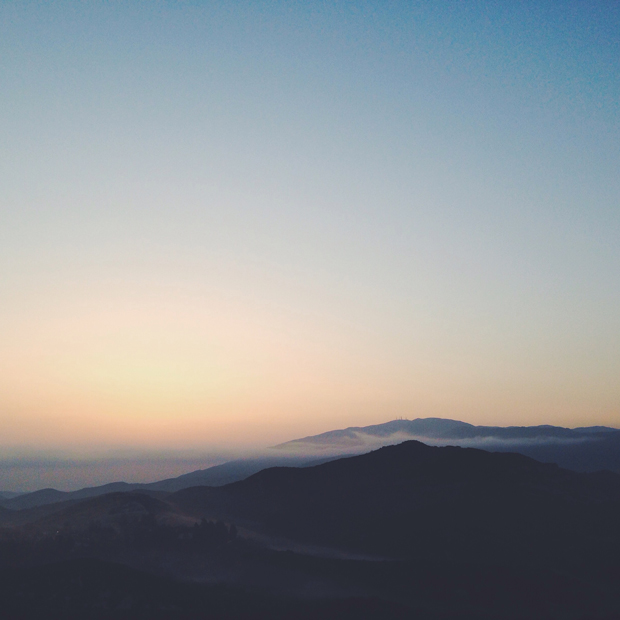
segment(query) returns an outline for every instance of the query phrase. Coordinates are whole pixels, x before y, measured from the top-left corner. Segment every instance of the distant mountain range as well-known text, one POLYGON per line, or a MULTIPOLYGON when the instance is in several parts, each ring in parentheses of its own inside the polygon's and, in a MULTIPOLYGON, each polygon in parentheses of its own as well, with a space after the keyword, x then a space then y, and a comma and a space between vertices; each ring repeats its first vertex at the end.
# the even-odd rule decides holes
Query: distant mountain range
POLYGON ((279 445, 275 448, 289 454, 357 454, 386 445, 392 445, 413 439, 432 445, 455 445, 463 447, 478 447, 489 451, 516 452, 544 462, 553 462, 565 468, 585 472, 608 470, 620 473, 620 430, 602 426, 585 427, 572 429, 547 425, 523 427, 509 427, 477 426, 459 421, 439 418, 425 418, 410 420, 395 420, 383 424, 337 430, 295 440, 279 445))
POLYGON ((377 425, 336 430, 280 444, 275 448, 288 451, 294 450, 323 451, 359 450, 369 446, 376 447, 376 443, 384 445, 391 441, 395 443, 414 438, 421 440, 479 443, 521 445, 537 443, 572 443, 587 442, 609 436, 609 434, 620 433, 618 429, 601 426, 585 427, 572 429, 547 425, 523 427, 515 427, 477 426, 460 421, 440 418, 422 418, 412 420, 400 419, 377 425))
MULTIPOLYGON (((417 441, 406 441, 367 453, 303 467, 269 467, 242 480, 221 486, 195 486, 172 491, 106 485, 107 493, 88 497, 41 490, 38 495, 62 500, 18 510, 0 507, 0 570, 4 610, 14 617, 44 618, 54 609, 56 617, 191 618, 218 605, 217 618, 329 617, 459 619, 612 619, 620 615, 620 528, 620 475, 611 472, 579 473, 513 453, 495 453, 473 448, 430 446, 417 441)), ((201 479, 200 473, 183 480, 201 479)))
POLYGON ((361 454, 383 446, 396 444, 413 439, 432 445, 446 446, 476 447, 495 452, 516 452, 543 462, 555 463, 564 468, 582 472, 607 470, 620 473, 620 430, 601 426, 586 427, 573 429, 546 425, 526 427, 506 427, 476 426, 459 421, 437 418, 425 418, 412 420, 394 420, 383 424, 337 430, 284 443, 272 448, 269 456, 236 460, 202 470, 191 472, 178 477, 147 484, 117 482, 70 492, 46 489, 24 494, 0 493, 0 506, 15 510, 35 507, 62 501, 79 500, 108 493, 133 491, 150 492, 161 491, 172 492, 195 486, 220 486, 244 479, 266 468, 278 466, 305 467, 318 464, 345 455, 361 454))
POLYGON ((445 556, 455 561, 469 561, 475 557, 492 563, 525 554, 541 562, 544 554, 568 561, 565 553, 611 554, 616 547, 620 558, 620 475, 609 472, 578 473, 512 453, 492 453, 478 449, 454 447, 432 447, 416 441, 408 441, 362 455, 337 459, 319 465, 304 467, 270 467, 237 482, 217 487, 200 485, 173 492, 143 489, 118 491, 115 485, 109 485, 107 494, 78 498, 78 492, 55 502, 19 510, 1 509, 0 525, 36 524, 50 530, 57 528, 81 529, 94 519, 107 523, 148 514, 180 520, 198 518, 232 521, 258 533, 382 557, 413 558, 445 556))
MULTIPOLYGON (((187 593, 159 601, 162 596, 191 589, 160 579, 151 594, 143 590, 155 577, 101 564, 84 564, 83 557, 118 562, 163 575, 182 575, 185 583, 227 583, 243 589, 238 592, 270 593, 274 603, 292 605, 289 618, 309 600, 326 601, 332 596, 361 597, 378 602, 378 610, 365 617, 363 607, 342 617, 371 618, 520 618, 617 618, 620 608, 617 578, 620 573, 620 475, 610 472, 578 473, 512 453, 492 453, 474 448, 434 447, 413 440, 360 455, 336 459, 316 466, 267 468, 241 481, 218 487, 198 486, 175 491, 115 492, 20 510, 0 509, 0 565, 7 568, 2 578, 16 584, 3 590, 3 606, 20 611, 28 605, 98 607, 108 600, 107 590, 116 591, 114 609, 122 610, 128 600, 149 609, 178 608, 187 593), (87 590, 75 588, 90 565, 97 572, 87 590), (128 583, 114 579, 114 573, 127 574, 128 583), (56 578, 73 565, 65 579, 56 578), (233 536, 232 523, 242 534, 233 536), (60 603, 55 591, 65 592, 60 603), (301 597, 294 603, 290 591, 301 597)), ((214 617, 234 618, 235 594, 221 603, 227 611, 214 617)), ((192 617, 147 614, 139 617, 192 617)))
POLYGON ((269 467, 282 466, 303 467, 318 464, 336 458, 332 456, 320 458, 313 456, 277 454, 273 456, 236 460, 202 470, 193 471, 178 477, 150 483, 136 483, 116 482, 94 487, 88 487, 76 491, 66 492, 50 488, 22 494, 14 493, 0 494, 0 507, 16 510, 26 509, 64 501, 81 500, 110 493, 137 491, 145 493, 158 492, 171 492, 199 485, 219 486, 240 480, 269 467))

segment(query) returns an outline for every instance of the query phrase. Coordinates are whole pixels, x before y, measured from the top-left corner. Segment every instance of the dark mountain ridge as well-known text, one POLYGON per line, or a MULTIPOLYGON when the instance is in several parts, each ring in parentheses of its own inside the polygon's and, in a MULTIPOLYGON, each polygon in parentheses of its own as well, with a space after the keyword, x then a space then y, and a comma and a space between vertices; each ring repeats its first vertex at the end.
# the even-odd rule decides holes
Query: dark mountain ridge
POLYGON ((8 498, 0 498, 0 506, 18 510, 69 500, 79 500, 112 492, 159 491, 173 492, 194 486, 220 486, 244 479, 266 468, 277 466, 306 467, 346 455, 363 453, 383 445, 392 445, 410 438, 441 445, 459 445, 501 452, 517 452, 541 461, 555 463, 567 469, 584 472, 592 472, 605 469, 620 473, 620 430, 598 426, 571 429, 547 425, 528 427, 507 427, 475 426, 461 421, 435 418, 410 420, 394 420, 383 424, 337 430, 288 442, 275 447, 272 455, 232 461, 172 478, 151 483, 133 483, 119 482, 67 492, 45 489, 8 498))
POLYGON ((4 491, 1 492, 0 493, 0 499, 11 499, 18 496, 22 494, 23 493, 18 492, 4 491))
MULTIPOLYGON (((252 592, 270 595, 278 606, 289 600, 288 616, 305 607, 309 591, 318 611, 330 597, 378 597, 378 609, 367 617, 384 618, 393 604, 404 605, 402 617, 506 619, 513 618, 611 619, 620 609, 620 595, 617 586, 620 570, 620 476, 610 472, 576 473, 520 455, 454 447, 431 447, 415 440, 306 468, 280 467, 265 469, 244 480, 220 487, 194 487, 175 492, 118 492, 18 511, 0 510, 0 518, 9 526, 0 531, 1 561, 6 575, 21 574, 18 590, 42 601, 36 611, 42 618, 46 608, 77 610, 84 592, 75 573, 50 588, 61 563, 38 570, 45 562, 80 561, 84 558, 113 561, 157 574, 158 587, 188 589, 169 580, 173 575, 188 582, 211 580, 240 588, 235 597, 252 592), (328 555, 313 553, 318 548, 339 551, 328 555), (294 601, 282 597, 302 596, 294 601)), ((154 594, 142 599, 140 583, 108 582, 95 577, 86 606, 98 608, 109 600, 108 590, 119 591, 109 615, 116 618, 130 599, 149 617, 169 605, 154 594)), ((19 610, 31 608, 8 587, 3 600, 19 610)), ((153 583, 153 576, 141 571, 139 578, 153 583)), ((170 603, 178 610, 186 593, 170 603)), ((182 609, 203 610, 195 601, 182 609)), ((351 617, 364 617, 358 608, 351 617)))
POLYGON ((167 499, 190 514, 249 522, 271 534, 388 557, 435 559, 440 556, 454 562, 473 562, 562 566, 598 563, 608 566, 620 549, 620 476, 607 472, 579 474, 520 455, 454 447, 432 447, 410 440, 399 445, 305 469, 279 468, 264 470, 243 481, 217 488, 200 487, 181 490, 167 499))

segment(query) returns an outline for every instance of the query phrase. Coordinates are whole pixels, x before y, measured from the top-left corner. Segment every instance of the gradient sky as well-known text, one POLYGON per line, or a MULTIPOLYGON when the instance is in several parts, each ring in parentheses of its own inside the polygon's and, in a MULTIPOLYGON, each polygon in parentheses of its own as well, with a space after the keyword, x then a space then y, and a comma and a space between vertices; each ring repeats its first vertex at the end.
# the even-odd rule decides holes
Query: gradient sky
POLYGON ((345 426, 377 423, 398 417, 449 417, 479 424, 620 425, 620 2, 526 1, 517 2, 1 2, 0 11, 0 456, 104 453, 108 450, 166 451, 249 449, 345 426))

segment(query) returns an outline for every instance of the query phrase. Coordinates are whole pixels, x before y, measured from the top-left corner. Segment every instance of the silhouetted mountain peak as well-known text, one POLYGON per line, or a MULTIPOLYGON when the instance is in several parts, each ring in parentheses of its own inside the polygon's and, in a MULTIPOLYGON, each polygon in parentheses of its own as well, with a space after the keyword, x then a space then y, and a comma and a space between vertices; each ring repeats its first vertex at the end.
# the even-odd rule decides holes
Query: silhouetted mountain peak
POLYGON ((476 556, 486 561, 537 562, 549 557, 557 562, 557 545, 569 545, 570 537, 577 536, 582 541, 596 531, 596 548, 605 549, 605 536, 615 536, 615 518, 620 519, 620 476, 613 474, 579 474, 514 453, 493 453, 471 448, 429 446, 417 441, 408 441, 397 445, 303 469, 281 467, 264 470, 242 481, 218 488, 196 487, 177 492, 169 497, 169 501, 190 514, 237 521, 279 536, 361 552, 391 556, 424 557, 431 561, 436 554, 469 561, 476 556), (606 506, 602 514, 598 506, 606 506))

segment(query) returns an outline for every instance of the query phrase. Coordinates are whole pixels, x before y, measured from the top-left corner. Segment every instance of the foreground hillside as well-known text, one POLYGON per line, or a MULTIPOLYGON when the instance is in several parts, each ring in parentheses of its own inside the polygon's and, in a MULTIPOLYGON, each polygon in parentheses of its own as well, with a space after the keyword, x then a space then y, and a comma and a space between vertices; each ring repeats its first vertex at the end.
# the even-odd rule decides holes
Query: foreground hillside
MULTIPOLYGON (((369 597, 313 599, 300 600, 245 592, 238 588, 183 582, 154 575, 105 561, 78 559, 60 563, 10 571, 0 571, 0 593, 3 617, 12 619, 81 620, 89 619, 108 620, 286 620, 292 619, 309 620, 320 617, 325 620, 358 620, 380 618, 384 620, 404 620, 411 617, 411 609, 399 604, 369 597)), ((416 613, 416 617, 426 620, 434 620, 436 616, 424 612, 416 613)))
POLYGON ((195 487, 175 492, 119 492, 16 511, 0 510, 0 593, 10 617, 151 618, 422 618, 452 620, 467 618, 502 619, 607 619, 620 617, 620 476, 611 473, 581 474, 518 455, 452 447, 437 448, 413 441, 307 468, 275 467, 224 487, 195 487))

